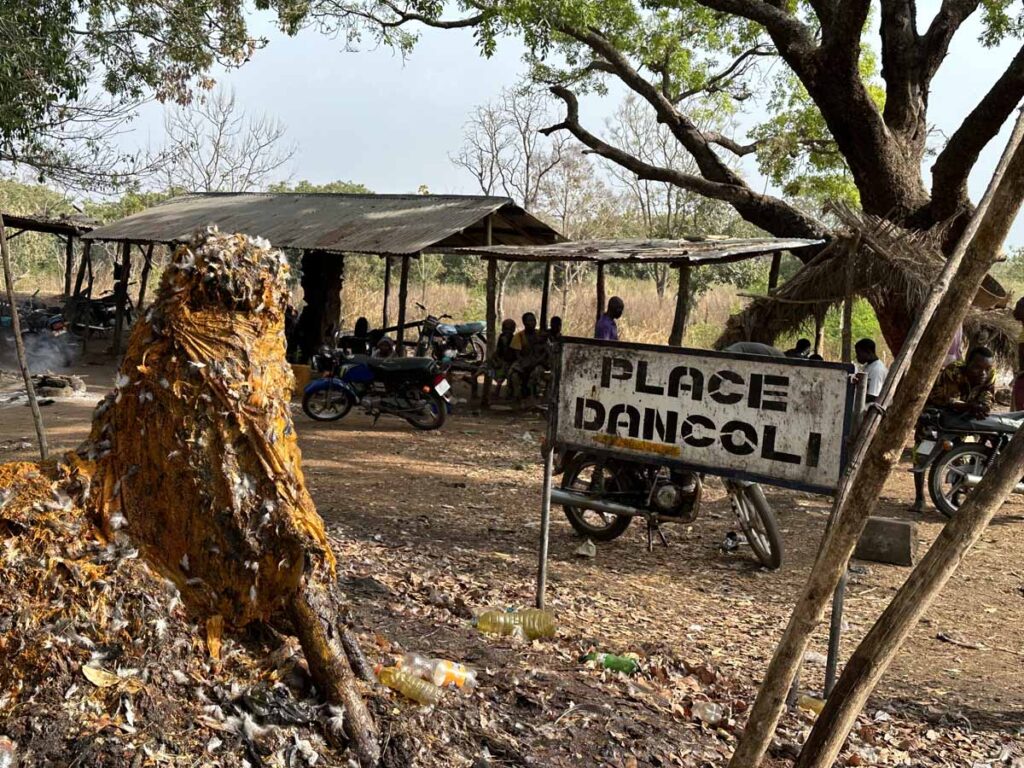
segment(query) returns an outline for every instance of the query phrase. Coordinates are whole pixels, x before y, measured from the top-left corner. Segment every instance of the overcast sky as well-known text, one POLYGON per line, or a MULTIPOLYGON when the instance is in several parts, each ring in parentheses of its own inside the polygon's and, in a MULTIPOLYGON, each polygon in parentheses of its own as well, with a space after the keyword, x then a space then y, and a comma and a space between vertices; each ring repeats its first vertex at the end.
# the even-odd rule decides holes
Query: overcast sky
MULTIPOLYGON (((502 40, 493 59, 482 58, 469 31, 425 31, 417 48, 406 61, 386 48, 345 53, 343 43, 308 30, 293 38, 281 35, 267 19, 254 24, 254 31, 270 38, 270 44, 241 69, 221 75, 220 82, 234 88, 239 104, 253 112, 264 112, 283 121, 298 150, 290 169, 292 178, 323 182, 339 179, 361 182, 376 192, 409 193, 426 183, 432 193, 477 193, 473 178, 448 160, 461 144, 463 124, 474 107, 491 99, 504 87, 516 84, 524 71, 521 46, 514 40, 502 40)), ((986 50, 977 41, 978 25, 969 23, 959 34, 932 90, 929 117, 937 130, 950 133, 1012 58, 1016 45, 986 50)), ((163 132, 159 105, 147 105, 132 131, 121 139, 126 146, 159 146, 163 132)), ((598 133, 624 93, 616 89, 609 95, 584 98, 581 107, 582 123, 598 133)), ((976 201, 982 192, 1010 129, 1007 125, 998 140, 991 143, 971 179, 971 192, 976 201)), ((1010 243, 1024 245, 1024 222, 1017 221, 1010 243)), ((764 184, 749 161, 745 167, 753 185, 761 189, 764 184)), ((919 2, 922 16, 931 12, 937 0, 919 2)))

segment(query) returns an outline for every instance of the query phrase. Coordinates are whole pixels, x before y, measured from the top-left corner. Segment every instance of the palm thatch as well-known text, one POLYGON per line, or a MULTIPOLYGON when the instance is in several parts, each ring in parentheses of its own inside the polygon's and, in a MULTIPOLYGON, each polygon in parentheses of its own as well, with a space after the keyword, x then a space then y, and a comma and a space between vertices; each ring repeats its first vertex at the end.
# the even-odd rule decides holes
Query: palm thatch
MULTIPOLYGON (((907 230, 886 220, 858 212, 843 204, 834 204, 830 207, 843 226, 825 248, 788 281, 767 296, 757 297, 742 311, 732 316, 715 345, 720 348, 738 341, 751 340, 771 343, 780 334, 798 331, 810 318, 823 317, 830 307, 841 305, 848 295, 866 298, 878 310, 883 310, 887 302, 897 301, 913 310, 922 306, 945 262, 940 245, 946 233, 942 227, 926 231, 907 230)), ((1020 327, 1005 308, 1008 297, 996 281, 989 278, 964 323, 964 330, 973 343, 985 343, 1006 360, 1014 360, 1020 327)))

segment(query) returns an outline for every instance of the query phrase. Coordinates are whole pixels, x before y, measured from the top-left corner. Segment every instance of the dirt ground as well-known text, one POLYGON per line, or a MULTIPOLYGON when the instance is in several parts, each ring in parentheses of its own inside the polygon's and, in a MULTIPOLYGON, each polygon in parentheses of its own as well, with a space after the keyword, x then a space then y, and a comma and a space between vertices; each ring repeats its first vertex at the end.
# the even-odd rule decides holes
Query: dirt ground
MULTIPOLYGON (((784 565, 777 573, 760 570, 746 550, 725 555, 718 546, 734 523, 723 488, 712 480, 702 515, 693 525, 665 528, 671 545, 646 552, 643 525, 636 522, 619 541, 598 545, 597 558, 584 560, 573 553, 580 543, 559 510, 553 510, 548 601, 560 622, 558 639, 526 645, 479 635, 468 620, 483 609, 530 605, 534 592, 541 484, 538 443, 543 423, 534 416, 475 415, 463 404, 441 432, 423 434, 394 419, 372 420, 355 412, 338 424, 317 425, 294 406, 307 483, 337 545, 344 589, 352 600, 352 620, 374 662, 402 649, 457 659, 481 670, 481 685, 473 695, 450 700, 430 715, 396 702, 395 716, 416 719, 425 734, 416 765, 723 765, 811 563, 824 528, 830 500, 805 493, 767 489, 784 534, 784 565), (636 652, 644 662, 643 674, 632 678, 586 668, 576 658, 591 648, 619 653, 636 652), (717 729, 695 722, 691 704, 702 699, 722 703, 728 715, 717 729)), ((1024 766, 1024 678, 1020 675, 1024 618, 1024 505, 1011 500, 970 555, 886 675, 842 761, 848 765, 1024 766), (972 648, 941 641, 950 634, 972 648)), ((859 562, 846 595, 845 658, 908 574, 908 569, 859 562)), ((43 410, 52 451, 71 449, 86 436, 93 404, 114 380, 112 366, 78 366, 90 388, 90 398, 54 402, 43 410)), ((876 514, 917 520, 922 551, 942 529, 939 514, 911 514, 912 480, 904 464, 889 482, 876 514)), ((28 407, 0 407, 0 461, 31 459, 35 455, 28 407)), ((781 766, 809 727, 812 715, 798 711, 786 717, 772 754, 781 766)), ((803 688, 820 692, 827 628, 821 627, 804 669, 803 688)))

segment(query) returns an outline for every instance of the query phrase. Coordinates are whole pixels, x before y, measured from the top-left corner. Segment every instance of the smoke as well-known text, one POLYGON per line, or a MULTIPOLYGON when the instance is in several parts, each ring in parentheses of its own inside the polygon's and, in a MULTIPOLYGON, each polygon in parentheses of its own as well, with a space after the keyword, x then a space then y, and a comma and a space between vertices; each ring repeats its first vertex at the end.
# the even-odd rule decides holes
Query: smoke
MULTIPOLYGON (((23 338, 29 365, 30 372, 35 373, 55 372, 69 368, 76 362, 82 352, 82 342, 77 336, 66 332, 57 337, 46 331, 39 333, 24 333, 23 338)), ((18 366, 14 337, 8 328, 0 334, 0 367, 13 369, 18 366)))

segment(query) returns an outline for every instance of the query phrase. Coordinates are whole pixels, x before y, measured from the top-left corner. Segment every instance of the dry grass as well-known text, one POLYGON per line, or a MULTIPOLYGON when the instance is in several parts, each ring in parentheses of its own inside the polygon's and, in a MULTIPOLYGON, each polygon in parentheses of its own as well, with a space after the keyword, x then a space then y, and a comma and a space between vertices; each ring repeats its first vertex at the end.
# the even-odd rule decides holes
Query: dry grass
MULTIPOLYGON (((619 324, 621 337, 630 341, 665 344, 671 327, 675 300, 674 290, 668 292, 660 299, 652 282, 610 278, 607 285, 608 295, 617 295, 624 299, 626 311, 619 324)), ((428 282, 425 293, 417 281, 411 281, 409 293, 409 317, 416 320, 424 314, 412 302, 420 301, 434 314, 448 313, 458 321, 483 320, 485 313, 483 292, 460 285, 428 282)), ((715 287, 700 298, 691 314, 685 342, 693 346, 708 346, 717 337, 730 314, 742 306, 734 288, 724 285, 715 287)), ((595 290, 591 282, 572 286, 564 298, 560 290, 552 290, 550 314, 562 316, 564 332, 568 335, 590 336, 595 320, 595 290)), ((350 280, 346 283, 344 304, 345 316, 343 325, 350 327, 358 316, 367 316, 374 325, 380 322, 382 308, 381 288, 363 282, 350 280)), ((514 318, 519 326, 522 313, 529 311, 540 314, 540 289, 516 288, 506 295, 504 302, 504 317, 514 318)), ((395 322, 397 314, 397 291, 393 290, 389 304, 391 323, 395 322)))

